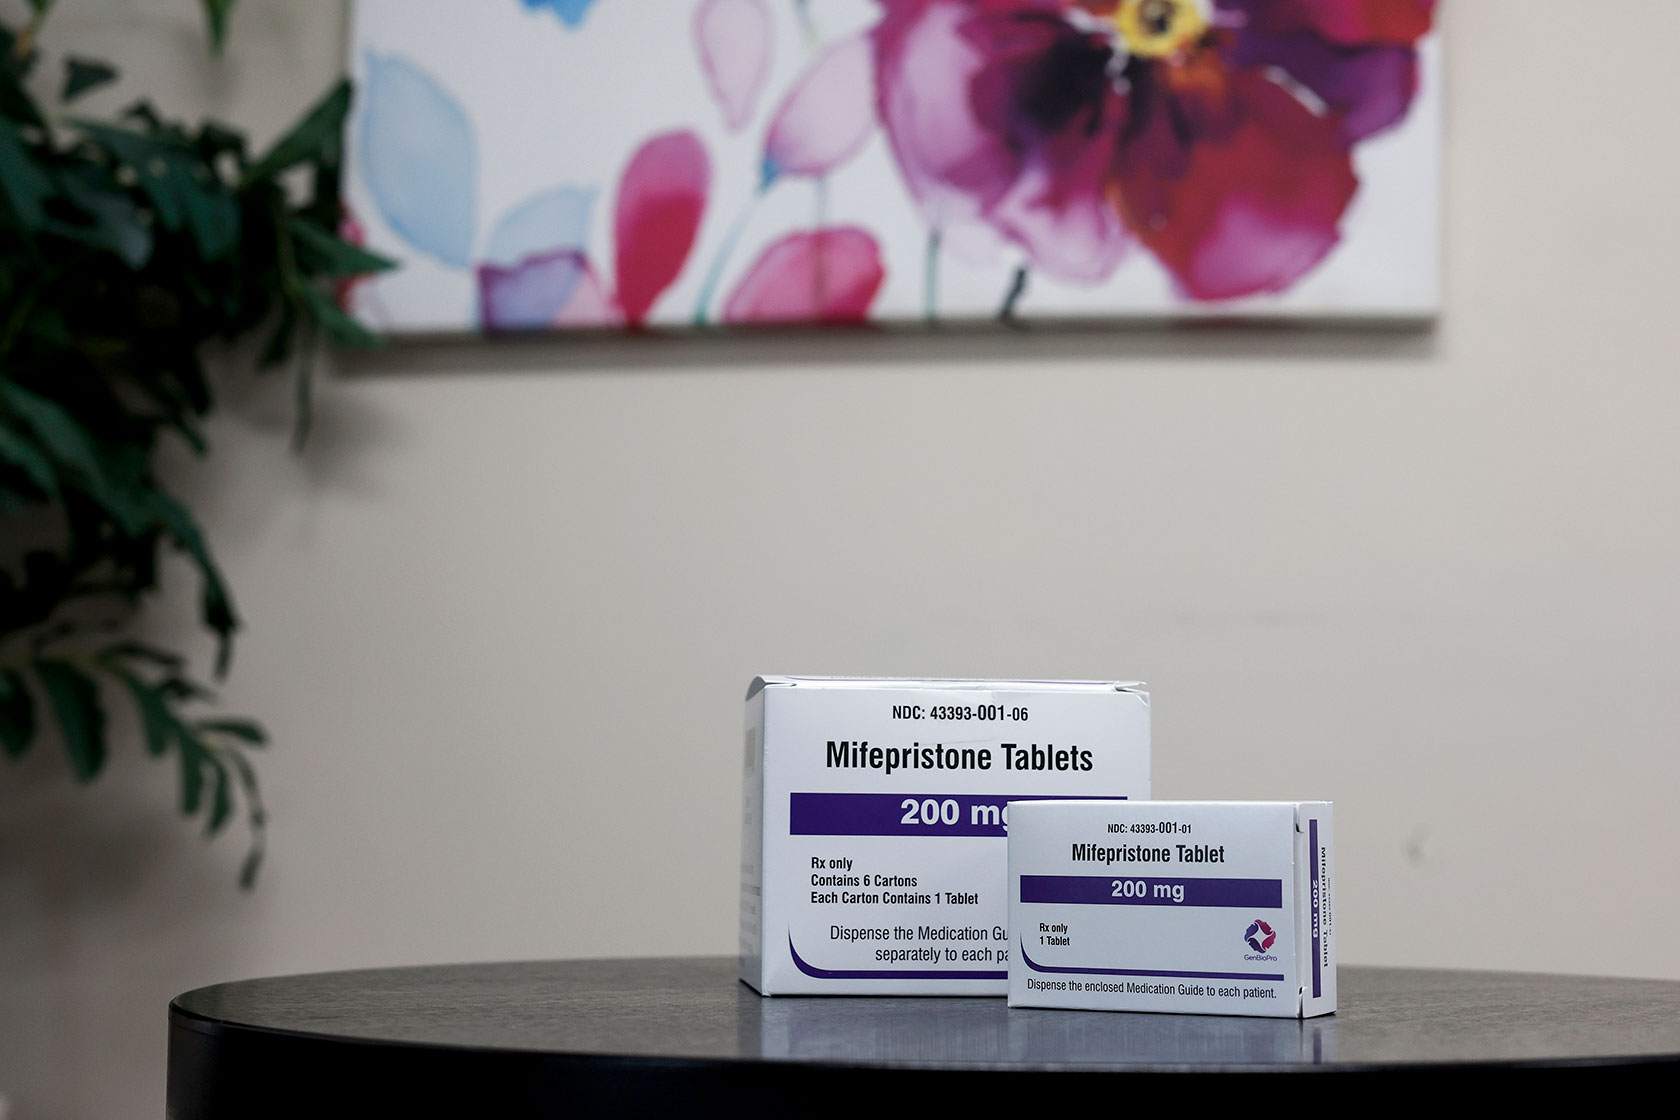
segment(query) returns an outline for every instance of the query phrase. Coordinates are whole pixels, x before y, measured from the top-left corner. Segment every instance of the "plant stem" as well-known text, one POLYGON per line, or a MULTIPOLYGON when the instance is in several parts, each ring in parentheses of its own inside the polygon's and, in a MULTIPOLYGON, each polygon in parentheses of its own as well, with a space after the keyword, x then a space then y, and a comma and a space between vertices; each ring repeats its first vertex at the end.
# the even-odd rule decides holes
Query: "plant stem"
POLYGON ((1017 322, 1017 305, 1027 289, 1029 276, 1029 270, 1024 264, 1015 269, 1010 285, 998 314, 998 319, 1005 324, 1013 324, 1017 322))
POLYGON ((939 270, 941 242, 941 230, 936 226, 930 228, 926 245, 924 261, 924 314, 928 324, 933 325, 938 322, 939 270))
POLYGON ((300 363, 294 388, 294 423, 291 441, 291 449, 294 454, 301 454, 307 441, 312 426, 314 370, 319 346, 318 327, 299 327, 303 335, 299 359, 300 363))
POLYGON ((730 256, 745 231, 748 221, 769 186, 768 182, 753 192, 727 231, 706 274, 697 302, 693 321, 695 326, 707 326, 710 316, 710 306, 730 256))
MULTIPOLYGON (((300 276, 292 236, 287 227, 283 201, 277 201, 271 208, 271 212, 283 290, 297 311, 300 324, 313 323, 308 305, 299 285, 312 282, 300 276)), ((299 358, 300 364, 294 389, 295 414, 291 445, 294 455, 302 451, 312 424, 314 351, 318 344, 318 329, 306 329, 301 326, 304 349, 299 358)))
POLYGON ((821 42, 821 34, 815 23, 810 10, 809 0, 796 0, 796 11, 806 42, 807 47, 814 50, 821 42))

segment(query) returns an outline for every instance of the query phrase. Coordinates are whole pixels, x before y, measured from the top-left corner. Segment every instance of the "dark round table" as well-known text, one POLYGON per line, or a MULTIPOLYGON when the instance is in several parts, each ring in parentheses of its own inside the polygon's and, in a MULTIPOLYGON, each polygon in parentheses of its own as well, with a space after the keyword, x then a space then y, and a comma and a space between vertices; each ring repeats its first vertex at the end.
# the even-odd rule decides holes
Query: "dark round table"
POLYGON ((170 1004, 168 1115, 175 1120, 265 1116, 388 1115, 496 1117, 777 1112, 837 1105, 875 1110, 996 1108, 1021 1098, 1035 1112, 1049 1104, 1242 1099, 1256 1105, 1277 1101, 1254 1093, 1309 1093, 1302 1101, 1369 1104, 1384 1089, 1405 1093, 1488 1087, 1622 1089, 1636 1084, 1673 1085, 1680 1072, 1680 982, 1487 972, 1341 968, 1339 1014, 1306 1021, 1008 1008, 1002 998, 761 997, 737 981, 733 959, 693 958, 482 964, 329 973, 219 984, 185 993, 170 1004), (1012 1091, 1056 1094, 1017 1098, 1012 1091))

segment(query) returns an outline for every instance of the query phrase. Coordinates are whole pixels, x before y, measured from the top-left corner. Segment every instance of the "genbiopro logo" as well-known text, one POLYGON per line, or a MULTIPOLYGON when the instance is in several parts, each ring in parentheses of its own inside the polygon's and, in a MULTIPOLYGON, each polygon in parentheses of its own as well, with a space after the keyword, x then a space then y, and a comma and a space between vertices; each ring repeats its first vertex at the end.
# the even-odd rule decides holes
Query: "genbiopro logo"
POLYGON ((1269 950, 1275 941, 1276 935, 1272 927, 1265 921, 1257 918, 1247 927, 1244 938, 1248 946, 1257 954, 1264 954, 1269 950))

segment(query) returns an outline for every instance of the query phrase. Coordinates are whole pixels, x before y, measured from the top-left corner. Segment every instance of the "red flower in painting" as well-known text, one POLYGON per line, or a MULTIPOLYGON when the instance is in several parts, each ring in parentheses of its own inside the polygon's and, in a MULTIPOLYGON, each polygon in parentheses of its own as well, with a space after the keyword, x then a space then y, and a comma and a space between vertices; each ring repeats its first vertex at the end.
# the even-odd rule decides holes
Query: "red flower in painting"
POLYGON ((885 14, 874 32, 879 113, 905 180, 932 225, 957 237, 977 231, 1017 244, 1036 268, 1066 281, 1092 283, 1107 277, 1133 242, 1148 248, 1190 299, 1217 300, 1286 290, 1337 245, 1341 220, 1357 189, 1352 146, 1402 120, 1418 87, 1416 44, 1431 26, 1435 0, 881 0, 885 14))

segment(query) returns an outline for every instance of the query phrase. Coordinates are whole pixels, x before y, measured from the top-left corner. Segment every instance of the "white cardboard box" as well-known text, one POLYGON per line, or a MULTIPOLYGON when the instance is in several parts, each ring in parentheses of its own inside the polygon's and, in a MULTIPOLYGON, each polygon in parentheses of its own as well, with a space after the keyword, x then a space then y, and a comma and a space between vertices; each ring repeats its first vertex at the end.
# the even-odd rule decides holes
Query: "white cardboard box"
POLYGON ((1324 802, 1023 801, 1012 804, 1009 854, 1010 922, 1018 949, 1009 966, 1009 1005, 1307 1018, 1335 1012, 1337 995, 1332 882, 1332 804, 1324 802))
POLYGON ((754 680, 746 704, 740 928, 740 977, 763 994, 1004 995, 1011 947, 1005 877, 1009 800, 1048 797, 1147 797, 1149 792, 1149 701, 1146 689, 1135 683, 906 680, 770 676, 754 680))

